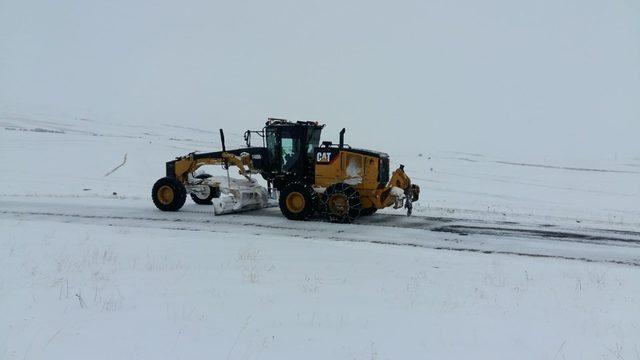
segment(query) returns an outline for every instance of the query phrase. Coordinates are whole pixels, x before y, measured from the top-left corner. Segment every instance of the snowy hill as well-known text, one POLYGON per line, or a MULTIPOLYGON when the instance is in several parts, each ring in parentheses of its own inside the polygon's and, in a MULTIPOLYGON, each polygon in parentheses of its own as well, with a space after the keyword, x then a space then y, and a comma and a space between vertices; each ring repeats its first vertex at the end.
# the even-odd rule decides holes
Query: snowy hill
MULTIPOLYGON (((633 359, 640 353, 640 295, 640 160, 631 158, 567 160, 523 159, 475 154, 416 149, 416 154, 391 153, 393 168, 402 163, 423 192, 413 218, 389 209, 351 225, 288 221, 274 208, 234 215, 214 216, 210 208, 188 203, 179 213, 161 213, 150 201, 151 184, 164 173, 164 162, 192 151, 218 150, 217 128, 197 129, 169 124, 135 125, 64 115, 4 110, 0 115, 0 165, 4 170, 0 185, 0 260, 5 270, 0 274, 0 359, 253 359, 257 358, 374 359, 422 358, 633 359), (104 176, 122 162, 126 153, 127 162, 112 174, 104 176)), ((242 129, 227 129, 231 143, 240 144, 242 129)))

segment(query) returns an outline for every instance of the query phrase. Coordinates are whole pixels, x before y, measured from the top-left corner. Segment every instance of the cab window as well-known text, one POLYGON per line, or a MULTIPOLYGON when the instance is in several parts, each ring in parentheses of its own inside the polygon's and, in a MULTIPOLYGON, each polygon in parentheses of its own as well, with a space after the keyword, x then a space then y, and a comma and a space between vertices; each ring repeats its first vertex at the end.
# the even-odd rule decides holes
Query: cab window
POLYGON ((320 130, 310 130, 308 135, 307 146, 307 154, 311 159, 314 155, 314 151, 319 145, 320 138, 321 132, 320 130))
POLYGON ((294 169, 298 161, 299 157, 299 139, 287 137, 282 137, 281 142, 281 149, 282 171, 290 171, 294 169))

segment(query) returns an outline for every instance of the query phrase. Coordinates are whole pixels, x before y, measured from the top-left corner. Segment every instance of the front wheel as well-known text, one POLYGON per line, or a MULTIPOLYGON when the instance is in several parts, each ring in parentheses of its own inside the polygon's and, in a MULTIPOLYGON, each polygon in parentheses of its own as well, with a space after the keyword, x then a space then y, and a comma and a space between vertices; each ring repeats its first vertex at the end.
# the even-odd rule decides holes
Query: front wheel
POLYGON ((186 200, 186 194, 187 194, 185 186, 180 182, 173 178, 165 177, 157 180, 152 189, 152 199, 157 208, 163 211, 177 211, 183 206, 186 200))

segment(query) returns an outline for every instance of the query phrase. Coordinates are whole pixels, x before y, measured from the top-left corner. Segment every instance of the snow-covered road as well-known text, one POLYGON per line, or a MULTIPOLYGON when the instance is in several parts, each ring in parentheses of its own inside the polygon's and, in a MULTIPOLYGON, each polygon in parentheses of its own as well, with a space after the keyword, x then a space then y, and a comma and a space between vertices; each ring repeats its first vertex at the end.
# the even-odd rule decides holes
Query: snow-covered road
POLYGON ((214 234, 241 233, 255 233, 317 240, 363 242, 391 245, 401 245, 434 249, 477 252, 487 254, 495 253, 537 257, 546 257, 595 262, 605 262, 640 266, 640 231, 624 230, 615 227, 603 228, 549 224, 522 224, 515 222, 420 216, 409 217, 385 213, 360 219, 357 224, 345 225, 328 223, 320 221, 294 222, 285 219, 277 208, 272 208, 231 215, 214 216, 212 208, 189 204, 178 213, 165 213, 158 210, 147 200, 80 198, 69 199, 25 198, 0 201, 0 218, 39 222, 44 221, 126 227, 150 228, 205 232, 214 234))

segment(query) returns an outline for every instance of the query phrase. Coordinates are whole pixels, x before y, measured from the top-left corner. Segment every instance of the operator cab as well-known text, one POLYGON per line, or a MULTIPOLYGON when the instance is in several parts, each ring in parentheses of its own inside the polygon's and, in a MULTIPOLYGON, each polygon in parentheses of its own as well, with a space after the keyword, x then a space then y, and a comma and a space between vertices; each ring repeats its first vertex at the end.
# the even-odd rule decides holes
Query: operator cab
MULTIPOLYGON (((316 122, 304 121, 291 122, 283 119, 269 118, 262 133, 256 132, 262 137, 266 150, 266 165, 262 174, 266 180, 274 182, 274 186, 278 188, 281 183, 295 180, 306 181, 313 180, 313 173, 315 150, 319 145, 322 130, 324 126, 316 122)), ((252 132, 246 132, 245 137, 248 146, 250 146, 250 136, 252 132)))

